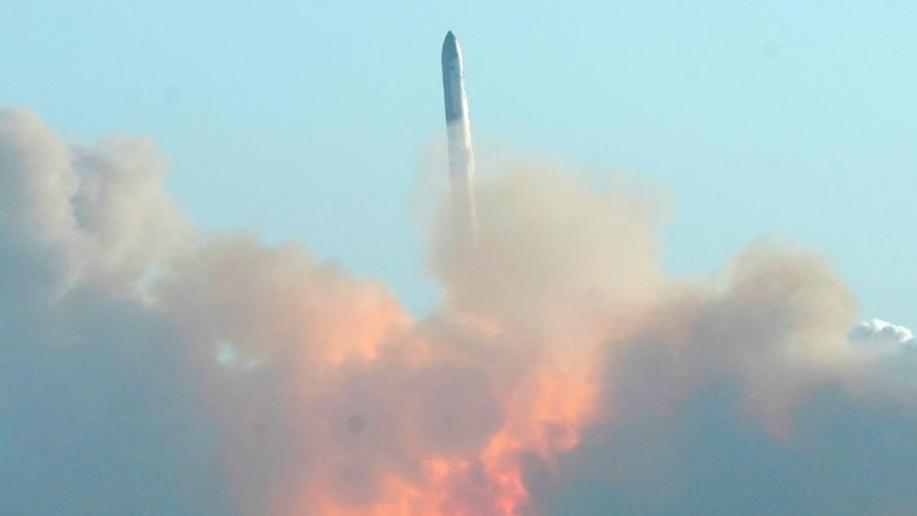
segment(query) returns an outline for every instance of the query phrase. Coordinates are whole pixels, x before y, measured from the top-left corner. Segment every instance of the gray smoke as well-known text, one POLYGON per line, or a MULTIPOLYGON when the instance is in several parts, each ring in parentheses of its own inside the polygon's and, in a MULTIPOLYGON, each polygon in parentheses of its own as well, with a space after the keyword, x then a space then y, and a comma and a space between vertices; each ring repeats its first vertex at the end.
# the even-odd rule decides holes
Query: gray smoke
POLYGON ((382 282, 352 275, 295 244, 264 246, 252 234, 208 234, 195 228, 163 191, 164 160, 145 138, 113 138, 91 145, 68 142, 28 109, 0 111, 0 464, 0 514, 908 514, 917 501, 917 466, 914 338, 907 329, 877 320, 861 323, 854 298, 825 257, 776 240, 763 240, 743 250, 713 279, 674 278, 659 266, 658 219, 653 201, 622 188, 599 193, 576 179, 575 171, 539 163, 517 165, 479 186, 479 231, 475 268, 463 269, 449 258, 448 211, 439 208, 432 236, 431 266, 443 288, 443 305, 424 320, 415 320, 382 282))

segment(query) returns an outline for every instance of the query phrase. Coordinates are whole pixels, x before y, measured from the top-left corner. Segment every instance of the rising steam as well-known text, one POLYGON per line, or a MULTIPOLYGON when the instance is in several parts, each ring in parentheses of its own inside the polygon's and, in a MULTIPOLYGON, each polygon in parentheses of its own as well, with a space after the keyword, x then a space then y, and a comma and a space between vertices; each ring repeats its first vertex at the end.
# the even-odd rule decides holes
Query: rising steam
POLYGON ((0 406, 0 512, 12 514, 567 514, 906 513, 917 499, 912 483, 917 474, 914 338, 907 329, 876 320, 856 325, 855 299, 824 257, 783 242, 761 241, 740 252, 720 278, 702 281, 671 276, 660 268, 656 204, 623 188, 598 193, 554 166, 520 165, 479 186, 476 266, 466 270, 449 257, 449 216, 441 209, 432 239, 431 264, 443 289, 443 304, 432 316, 417 321, 382 282, 350 275, 295 244, 267 247, 249 234, 204 234, 188 221, 163 190, 164 160, 147 140, 114 138, 89 147, 67 143, 34 114, 18 108, 0 113, 0 406))

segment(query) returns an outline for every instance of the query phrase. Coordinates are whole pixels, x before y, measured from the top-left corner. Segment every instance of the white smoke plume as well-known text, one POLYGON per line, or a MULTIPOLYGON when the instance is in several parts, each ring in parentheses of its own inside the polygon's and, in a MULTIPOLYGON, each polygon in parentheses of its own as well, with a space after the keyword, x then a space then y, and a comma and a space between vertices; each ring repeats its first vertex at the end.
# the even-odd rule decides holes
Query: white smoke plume
POLYGON ((878 319, 871 319, 857 324, 851 331, 849 337, 852 342, 893 350, 905 347, 912 347, 917 346, 917 340, 909 328, 878 319))
POLYGON ((742 251, 715 281, 672 277, 661 268, 655 203, 623 188, 598 193, 558 166, 520 165, 479 186, 477 266, 465 271, 448 258, 448 214, 441 209, 432 239, 431 265, 443 288, 443 304, 433 315, 417 321, 382 282, 352 275, 298 245, 264 246, 251 234, 204 234, 188 221, 163 190, 164 160, 146 139, 113 138, 91 146, 69 143, 28 109, 0 111, 0 465, 0 514, 725 514, 907 514, 917 499, 911 483, 917 472, 914 338, 906 329, 875 320, 857 325, 856 301, 825 258, 783 242, 762 241, 742 251))

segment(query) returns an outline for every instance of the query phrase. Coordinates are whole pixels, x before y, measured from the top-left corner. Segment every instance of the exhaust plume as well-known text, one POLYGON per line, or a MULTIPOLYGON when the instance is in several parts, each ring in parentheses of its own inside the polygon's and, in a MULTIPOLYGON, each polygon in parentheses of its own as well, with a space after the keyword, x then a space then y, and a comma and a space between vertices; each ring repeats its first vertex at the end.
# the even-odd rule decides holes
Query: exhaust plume
POLYGON ((475 267, 453 261, 449 202, 439 210, 430 251, 432 269, 443 288, 443 304, 427 318, 414 318, 380 280, 357 277, 295 244, 266 246, 249 234, 209 234, 196 229, 163 191, 164 161, 147 138, 112 138, 90 146, 68 142, 28 109, 0 111, 0 308, 0 457, 11 473, 1 483, 0 512, 15 514, 629 514, 840 513, 905 514, 916 500, 910 485, 917 472, 914 339, 907 330, 875 319, 859 325, 855 299, 824 257, 778 241, 762 240, 739 252, 723 273, 704 280, 671 276, 660 267, 657 203, 621 187, 598 193, 562 167, 522 163, 478 186, 475 267))

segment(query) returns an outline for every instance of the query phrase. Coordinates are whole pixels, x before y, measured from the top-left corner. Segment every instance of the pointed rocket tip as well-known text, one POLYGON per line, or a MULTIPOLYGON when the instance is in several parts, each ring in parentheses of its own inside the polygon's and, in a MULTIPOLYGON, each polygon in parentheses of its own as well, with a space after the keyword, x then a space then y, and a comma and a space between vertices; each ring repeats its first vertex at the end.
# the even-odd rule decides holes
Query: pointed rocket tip
POLYGON ((451 29, 447 34, 443 42, 442 49, 443 62, 444 64, 448 61, 455 58, 458 54, 458 43, 451 29))

